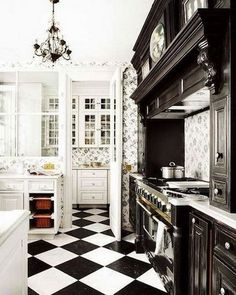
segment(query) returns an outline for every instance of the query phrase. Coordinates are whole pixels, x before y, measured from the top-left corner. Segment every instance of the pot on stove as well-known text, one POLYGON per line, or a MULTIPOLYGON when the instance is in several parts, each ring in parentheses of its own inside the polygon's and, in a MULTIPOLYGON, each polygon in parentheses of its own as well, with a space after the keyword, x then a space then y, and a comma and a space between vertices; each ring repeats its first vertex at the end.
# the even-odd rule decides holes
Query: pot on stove
POLYGON ((184 167, 182 166, 175 166, 177 165, 173 162, 171 162, 170 161, 169 166, 161 168, 162 174, 162 178, 168 179, 169 178, 175 178, 179 179, 184 177, 184 167))

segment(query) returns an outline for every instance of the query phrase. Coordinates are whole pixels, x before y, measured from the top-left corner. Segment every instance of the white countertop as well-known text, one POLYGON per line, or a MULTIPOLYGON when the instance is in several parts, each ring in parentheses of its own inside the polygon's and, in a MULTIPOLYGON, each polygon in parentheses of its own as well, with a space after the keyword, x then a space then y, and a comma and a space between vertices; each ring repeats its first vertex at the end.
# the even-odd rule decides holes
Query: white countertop
POLYGON ((60 175, 51 175, 53 176, 45 175, 35 175, 27 173, 25 174, 18 174, 4 173, 0 173, 0 179, 57 179, 62 176, 60 175))
POLYGON ((136 172, 130 172, 129 175, 135 178, 140 180, 144 178, 145 177, 141 174, 136 172))
POLYGON ((108 170, 111 168, 108 166, 95 167, 89 166, 90 167, 79 166, 73 166, 73 168, 71 169, 76 170, 108 170))
POLYGON ((3 243, 8 237, 23 220, 29 216, 29 211, 23 210, 14 210, 10 211, 0 211, 0 245, 4 244, 3 243))
POLYGON ((196 209, 205 214, 229 226, 235 229, 236 229, 236 213, 229 213, 211 205, 210 206, 209 200, 199 201, 190 201, 183 199, 185 198, 181 199, 174 198, 170 200, 170 203, 176 206, 190 206, 195 209, 196 209))

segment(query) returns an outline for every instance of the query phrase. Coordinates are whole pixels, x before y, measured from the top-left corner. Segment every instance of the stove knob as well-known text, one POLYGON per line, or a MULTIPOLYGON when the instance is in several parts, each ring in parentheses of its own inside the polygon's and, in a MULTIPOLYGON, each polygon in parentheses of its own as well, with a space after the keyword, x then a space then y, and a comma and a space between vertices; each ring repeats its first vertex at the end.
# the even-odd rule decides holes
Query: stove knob
POLYGON ((171 212, 171 204, 169 202, 166 206, 166 210, 168 213, 171 212))
POLYGON ((166 204, 162 204, 162 206, 161 210, 164 212, 166 212, 167 208, 166 209, 166 204))

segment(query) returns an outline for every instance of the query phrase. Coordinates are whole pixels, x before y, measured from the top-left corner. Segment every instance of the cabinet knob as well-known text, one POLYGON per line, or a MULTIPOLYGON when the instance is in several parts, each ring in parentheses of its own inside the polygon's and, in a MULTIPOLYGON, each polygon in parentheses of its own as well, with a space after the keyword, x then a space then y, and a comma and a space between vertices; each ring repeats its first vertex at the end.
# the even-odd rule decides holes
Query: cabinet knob
POLYGON ((222 287, 220 290, 220 295, 225 295, 226 293, 225 294, 225 289, 222 287))
POLYGON ((222 190, 220 189, 215 188, 214 190, 214 194, 215 196, 220 195, 222 194, 222 190))
POLYGON ((192 223, 195 224, 196 220, 195 218, 192 218, 192 223))
POLYGON ((217 152, 215 156, 217 163, 219 159, 223 159, 223 153, 217 152))
POLYGON ((231 246, 229 242, 225 242, 225 246, 224 244, 226 250, 228 250, 232 247, 231 246))

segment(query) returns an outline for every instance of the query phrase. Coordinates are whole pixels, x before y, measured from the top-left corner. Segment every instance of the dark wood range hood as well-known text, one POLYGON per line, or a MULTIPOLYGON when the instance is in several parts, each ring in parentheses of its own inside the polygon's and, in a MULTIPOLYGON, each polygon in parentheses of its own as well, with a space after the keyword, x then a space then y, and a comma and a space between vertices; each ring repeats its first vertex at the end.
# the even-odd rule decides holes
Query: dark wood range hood
POLYGON ((153 117, 186 98, 187 96, 204 87, 207 86, 213 95, 218 93, 221 86, 220 82, 222 74, 222 68, 221 64, 223 51, 222 45, 229 17, 229 9, 223 9, 213 8, 211 9, 198 9, 188 23, 184 25, 178 33, 168 45, 165 51, 159 60, 151 68, 147 76, 142 80, 142 67, 147 59, 149 52, 149 43, 146 41, 150 38, 150 34, 157 22, 147 20, 137 41, 134 48, 135 52, 132 63, 138 73, 139 79, 138 87, 131 96, 139 106, 142 117, 147 118, 153 117))

